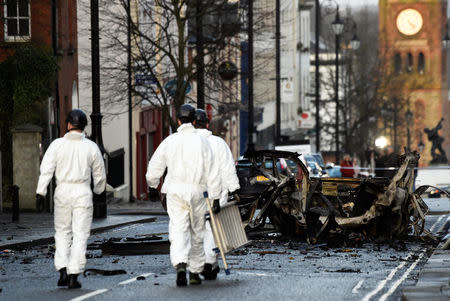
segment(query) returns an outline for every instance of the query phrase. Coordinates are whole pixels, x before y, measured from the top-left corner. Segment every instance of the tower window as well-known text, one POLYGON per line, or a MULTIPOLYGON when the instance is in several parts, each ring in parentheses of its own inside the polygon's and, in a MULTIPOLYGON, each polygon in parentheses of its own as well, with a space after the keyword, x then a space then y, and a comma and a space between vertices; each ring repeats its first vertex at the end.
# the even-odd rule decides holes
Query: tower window
POLYGON ((418 70, 419 74, 423 74, 425 70, 425 57, 423 53, 421 53, 423 52, 419 53, 418 60, 418 70))
POLYGON ((394 57, 394 67, 395 73, 401 73, 402 65, 402 59, 400 54, 398 53, 396 53, 394 57))
POLYGON ((412 71, 413 69, 413 57, 411 53, 408 53, 407 57, 406 70, 408 73, 412 71))

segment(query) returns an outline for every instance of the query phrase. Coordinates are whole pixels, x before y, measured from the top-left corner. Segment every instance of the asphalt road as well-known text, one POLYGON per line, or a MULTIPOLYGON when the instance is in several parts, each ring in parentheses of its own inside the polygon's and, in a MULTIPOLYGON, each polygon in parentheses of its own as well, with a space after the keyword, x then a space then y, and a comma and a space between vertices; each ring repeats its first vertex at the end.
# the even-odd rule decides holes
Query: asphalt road
MULTIPOLYGON (((204 281, 202 285, 179 288, 175 285, 176 272, 170 265, 168 254, 137 255, 133 256, 104 255, 96 246, 111 238, 142 238, 157 234, 163 239, 167 239, 167 216, 157 216, 157 222, 132 225, 111 230, 91 237, 87 268, 111 270, 123 269, 127 273, 113 276, 91 275, 80 278, 83 288, 78 290, 70 290, 56 287, 58 275, 53 266, 53 253, 52 246, 43 246, 1 257, 0 276, 0 300, 186 300, 396 300, 400 300, 401 288, 415 283, 419 272, 432 250, 432 246, 417 239, 412 238, 405 241, 386 244, 366 243, 358 247, 325 245, 309 246, 304 242, 281 239, 274 234, 254 240, 249 244, 226 257, 232 274, 227 276, 222 270, 217 281, 204 281)), ((427 216, 426 227, 435 233, 445 222, 450 215, 427 216)), ((446 198, 441 202, 449 202, 446 198)), ((441 200, 434 200, 435 204, 441 200)))

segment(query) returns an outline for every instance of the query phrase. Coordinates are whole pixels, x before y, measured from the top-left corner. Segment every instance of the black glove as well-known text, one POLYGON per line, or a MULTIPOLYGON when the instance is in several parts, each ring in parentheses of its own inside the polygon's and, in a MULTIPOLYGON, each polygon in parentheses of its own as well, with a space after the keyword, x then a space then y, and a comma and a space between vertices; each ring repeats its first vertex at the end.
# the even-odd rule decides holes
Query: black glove
POLYGON ((219 199, 216 199, 213 201, 212 210, 214 214, 218 214, 220 212, 220 208, 219 199))
POLYGON ((230 196, 231 194, 231 198, 229 198, 229 202, 233 201, 240 202, 240 197, 238 193, 236 192, 239 190, 235 190, 235 191, 229 193, 230 196))
POLYGON ((153 202, 160 201, 160 198, 158 190, 155 188, 149 187, 149 200, 153 202))
POLYGON ((45 206, 45 199, 46 201, 45 197, 39 194, 36 194, 36 209, 38 212, 42 212, 44 210, 45 206))

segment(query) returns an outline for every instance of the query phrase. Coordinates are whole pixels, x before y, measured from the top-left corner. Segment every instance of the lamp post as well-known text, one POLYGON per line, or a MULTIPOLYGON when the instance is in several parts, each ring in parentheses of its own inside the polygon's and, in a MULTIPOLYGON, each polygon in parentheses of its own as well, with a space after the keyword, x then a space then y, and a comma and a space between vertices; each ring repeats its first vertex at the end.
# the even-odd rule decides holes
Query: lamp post
POLYGON ((344 25, 340 19, 339 12, 339 6, 337 6, 336 18, 332 23, 332 28, 335 35, 335 102, 336 106, 335 111, 335 132, 336 154, 336 164, 339 164, 340 160, 339 136, 339 61, 340 35, 343 33, 344 25))
POLYGON ((316 129, 315 133, 316 139, 316 152, 319 153, 320 151, 320 119, 319 115, 320 101, 320 88, 319 55, 319 51, 320 29, 320 4, 319 0, 316 0, 315 3, 315 117, 316 129))
POLYGON ((255 149, 253 138, 254 130, 254 108, 253 99, 254 95, 253 86, 253 0, 249 0, 248 3, 248 12, 247 10, 248 16, 248 123, 247 152, 252 153, 255 149))
MULTIPOLYGON (((91 14, 91 53, 92 75, 92 114, 90 115, 92 123, 92 129, 91 138, 98 146, 103 155, 106 153, 103 145, 101 122, 103 116, 100 111, 100 76, 99 53, 99 5, 98 0, 91 0, 90 4, 91 14)), ((93 205, 94 209, 93 216, 95 218, 105 218, 107 215, 106 191, 103 191, 100 195, 94 194, 93 197, 93 205)))
POLYGON ((409 152, 411 148, 410 125, 410 124, 413 118, 413 114, 410 110, 409 107, 405 114, 406 119, 407 123, 407 127, 406 125, 407 131, 407 146, 409 152))

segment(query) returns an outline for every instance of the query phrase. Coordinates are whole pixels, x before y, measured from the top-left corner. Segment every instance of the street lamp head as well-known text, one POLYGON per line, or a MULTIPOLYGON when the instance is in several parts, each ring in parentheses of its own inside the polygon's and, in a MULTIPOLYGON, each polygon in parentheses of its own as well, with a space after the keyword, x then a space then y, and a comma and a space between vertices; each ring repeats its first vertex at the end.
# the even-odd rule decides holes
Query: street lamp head
POLYGON ((341 20, 339 14, 339 9, 337 9, 336 16, 335 20, 333 21, 331 25, 334 33, 336 34, 334 35, 338 35, 342 34, 342 33, 344 29, 344 24, 341 20))
POLYGON ((421 140, 418 145, 418 149, 420 153, 421 152, 424 150, 425 146, 423 142, 421 141, 423 140, 421 140))
POLYGON ((350 43, 351 49, 355 50, 359 49, 360 45, 360 40, 356 34, 356 32, 350 41, 350 43))
POLYGON ((381 149, 385 148, 387 144, 387 139, 383 136, 379 136, 381 137, 376 138, 375 143, 376 147, 380 148, 381 149))

